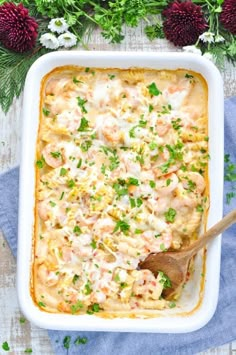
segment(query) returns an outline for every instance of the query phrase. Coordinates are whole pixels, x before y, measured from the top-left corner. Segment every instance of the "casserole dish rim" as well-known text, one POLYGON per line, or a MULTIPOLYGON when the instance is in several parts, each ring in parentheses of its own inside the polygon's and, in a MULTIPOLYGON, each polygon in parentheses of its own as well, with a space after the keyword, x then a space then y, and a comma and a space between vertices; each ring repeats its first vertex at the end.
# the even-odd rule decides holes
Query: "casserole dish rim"
POLYGON ((214 314, 217 304, 219 285, 221 241, 219 237, 209 245, 206 260, 206 279, 202 303, 195 312, 187 316, 163 316, 155 318, 143 319, 136 319, 125 318, 125 328, 124 323, 124 318, 106 319, 85 315, 78 316, 67 314, 54 314, 43 312, 33 303, 30 293, 30 288, 32 245, 34 197, 35 167, 35 150, 35 146, 38 130, 36 129, 39 115, 39 105, 40 97, 39 90, 42 77, 55 68, 66 65, 71 65, 101 67, 119 67, 119 61, 122 68, 135 67, 151 68, 167 70, 172 69, 184 69, 199 72, 205 79, 208 85, 209 131, 210 139, 212 134, 210 128, 213 124, 212 119, 216 120, 217 125, 214 129, 214 148, 218 151, 216 160, 216 152, 212 150, 213 158, 209 163, 210 191, 210 198, 214 205, 210 206, 208 222, 208 228, 222 218, 223 178, 223 86, 221 77, 216 67, 206 59, 197 55, 184 53, 125 52, 111 52, 59 51, 41 56, 32 66, 27 75, 24 94, 22 140, 20 180, 17 270, 17 290, 20 307, 27 318, 35 324, 43 328, 65 330, 117 331, 136 332, 180 333, 197 330, 206 324, 214 314), (214 171, 218 172, 217 179, 211 179, 214 171), (36 116, 36 124, 30 121, 36 116), (34 126, 33 133, 29 130, 34 126))

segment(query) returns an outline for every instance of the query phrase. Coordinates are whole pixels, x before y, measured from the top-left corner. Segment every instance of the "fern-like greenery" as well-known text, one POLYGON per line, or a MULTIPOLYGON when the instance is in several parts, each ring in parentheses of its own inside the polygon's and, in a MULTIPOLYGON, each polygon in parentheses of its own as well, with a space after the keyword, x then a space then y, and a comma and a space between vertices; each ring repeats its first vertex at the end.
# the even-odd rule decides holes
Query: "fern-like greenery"
POLYGON ((26 75, 30 67, 34 61, 46 52, 46 50, 40 47, 36 48, 33 52, 29 52, 25 54, 20 54, 14 53, 14 55, 8 50, 0 47, 0 104, 4 113, 7 113, 15 97, 19 97, 20 94, 23 89, 26 75))

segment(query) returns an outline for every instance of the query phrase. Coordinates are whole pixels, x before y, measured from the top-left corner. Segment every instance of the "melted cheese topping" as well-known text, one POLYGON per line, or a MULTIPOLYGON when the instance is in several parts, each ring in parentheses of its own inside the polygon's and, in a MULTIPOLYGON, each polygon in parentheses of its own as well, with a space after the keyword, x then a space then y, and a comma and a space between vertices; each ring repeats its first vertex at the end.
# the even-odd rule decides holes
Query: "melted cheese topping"
POLYGON ((198 74, 184 70, 169 71, 161 70, 131 69, 127 70, 66 67, 54 71, 44 78, 41 95, 41 118, 38 136, 37 155, 36 213, 32 292, 36 303, 45 311, 78 314, 88 312, 97 314, 102 311, 133 311, 143 309, 162 309, 171 305, 161 297, 164 288, 170 286, 168 278, 160 272, 155 276, 148 270, 137 270, 138 265, 150 252, 164 252, 169 249, 178 249, 195 238, 198 233, 207 199, 206 187, 208 158, 207 115, 207 89, 204 79, 198 74))

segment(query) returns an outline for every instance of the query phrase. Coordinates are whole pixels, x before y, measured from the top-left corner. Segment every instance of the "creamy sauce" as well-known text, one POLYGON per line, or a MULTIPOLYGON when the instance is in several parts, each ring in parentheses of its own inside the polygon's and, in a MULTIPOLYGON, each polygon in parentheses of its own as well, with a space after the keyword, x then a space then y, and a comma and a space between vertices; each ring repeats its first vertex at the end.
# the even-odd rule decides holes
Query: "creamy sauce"
POLYGON ((130 70, 66 67, 55 70, 44 78, 41 92, 40 123, 37 148, 36 169, 37 173, 35 239, 32 286, 32 293, 35 301, 43 311, 78 314, 91 313, 106 316, 109 311, 118 315, 124 311, 132 316, 140 317, 140 311, 170 308, 174 304, 162 298, 162 290, 169 285, 169 280, 160 271, 156 277, 148 270, 137 270, 138 264, 151 252, 162 252, 179 249, 196 238, 208 205, 207 171, 208 167, 207 88, 204 79, 196 73, 183 70, 170 71, 166 70, 128 69, 130 70))

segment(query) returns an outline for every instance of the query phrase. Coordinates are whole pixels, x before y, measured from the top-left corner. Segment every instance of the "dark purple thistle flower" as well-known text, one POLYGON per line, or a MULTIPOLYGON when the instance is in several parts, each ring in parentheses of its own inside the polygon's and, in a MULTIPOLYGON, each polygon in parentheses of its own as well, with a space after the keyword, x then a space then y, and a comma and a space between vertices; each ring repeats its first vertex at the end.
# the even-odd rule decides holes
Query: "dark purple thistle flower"
POLYGON ((181 46, 192 45, 196 43, 200 35, 207 30, 208 26, 203 14, 201 6, 195 5, 191 1, 181 2, 178 0, 176 0, 167 7, 163 12, 163 14, 166 18, 163 25, 166 38, 170 41, 177 46, 181 46))
POLYGON ((37 35, 37 31, 38 25, 34 18, 30 17, 26 8, 22 4, 16 5, 12 3, 4 3, 0 8, 0 41, 2 45, 11 50, 22 53, 27 51, 31 49, 35 46, 37 35))
POLYGON ((222 11, 220 15, 220 21, 221 23, 224 27, 226 29, 233 34, 236 35, 236 0, 225 0, 222 6, 222 11))

